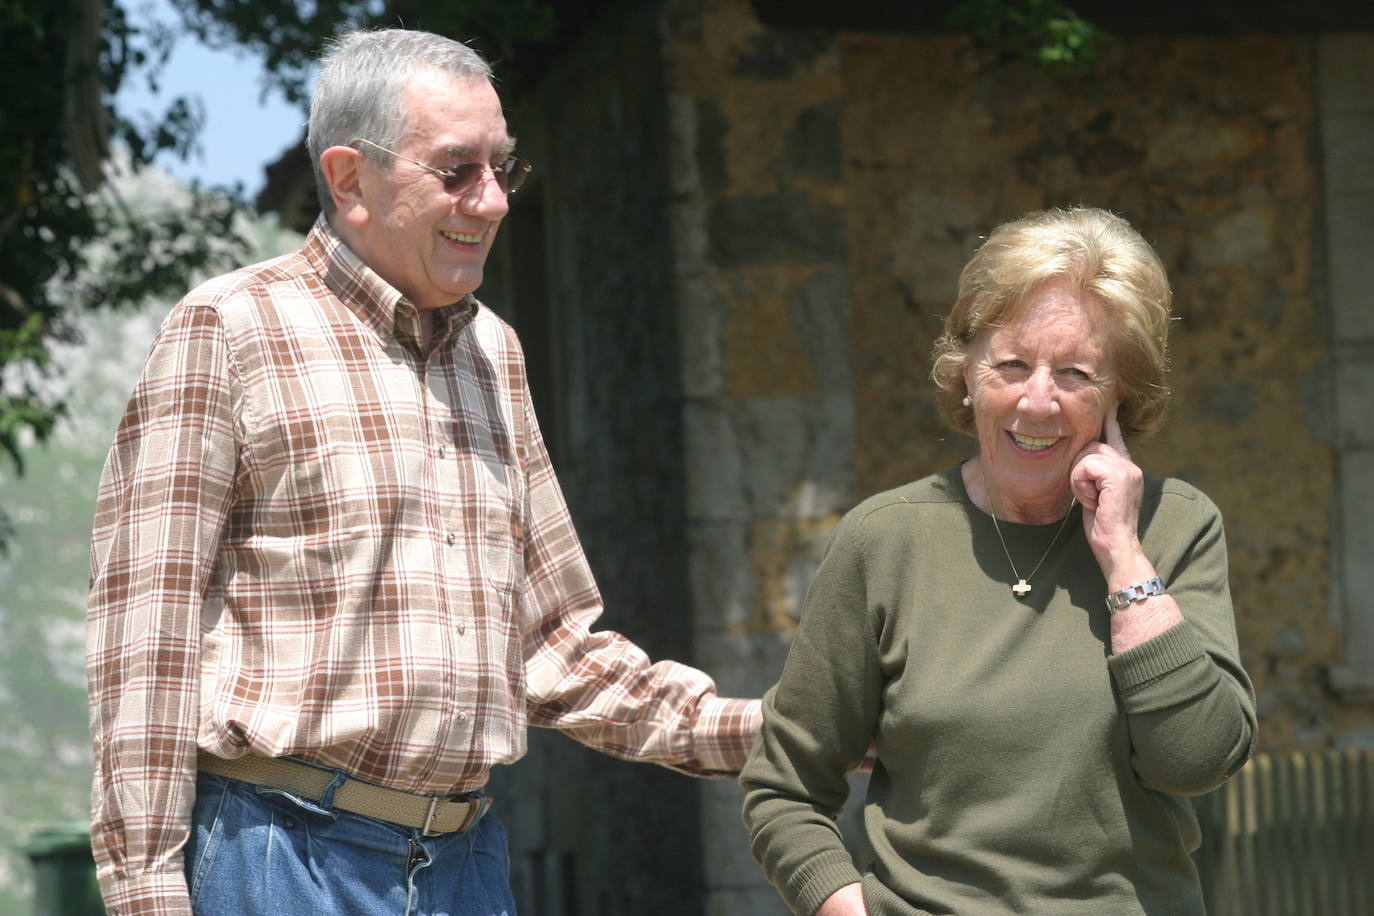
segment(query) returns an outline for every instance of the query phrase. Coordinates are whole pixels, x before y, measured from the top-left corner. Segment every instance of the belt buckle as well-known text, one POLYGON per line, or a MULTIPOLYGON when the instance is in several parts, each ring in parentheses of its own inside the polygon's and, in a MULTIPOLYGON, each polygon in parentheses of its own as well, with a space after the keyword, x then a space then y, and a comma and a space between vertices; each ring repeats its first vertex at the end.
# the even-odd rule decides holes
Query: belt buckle
POLYGON ((431 837, 443 835, 438 831, 431 833, 431 827, 437 808, 440 798, 436 796, 430 796, 428 810, 424 822, 421 827, 421 835, 425 837, 431 837))

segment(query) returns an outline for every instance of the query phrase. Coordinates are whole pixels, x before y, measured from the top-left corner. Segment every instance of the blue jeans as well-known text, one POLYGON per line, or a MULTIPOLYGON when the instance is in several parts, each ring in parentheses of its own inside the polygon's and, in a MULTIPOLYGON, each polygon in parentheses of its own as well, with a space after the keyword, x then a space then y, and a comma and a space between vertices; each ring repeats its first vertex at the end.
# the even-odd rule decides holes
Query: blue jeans
POLYGON ((188 886, 196 916, 386 916, 516 916, 509 883, 509 862, 505 829, 490 812, 466 833, 423 838, 418 831, 332 808, 332 795, 342 775, 319 804, 281 791, 201 772, 198 777, 192 831, 185 853, 188 886))

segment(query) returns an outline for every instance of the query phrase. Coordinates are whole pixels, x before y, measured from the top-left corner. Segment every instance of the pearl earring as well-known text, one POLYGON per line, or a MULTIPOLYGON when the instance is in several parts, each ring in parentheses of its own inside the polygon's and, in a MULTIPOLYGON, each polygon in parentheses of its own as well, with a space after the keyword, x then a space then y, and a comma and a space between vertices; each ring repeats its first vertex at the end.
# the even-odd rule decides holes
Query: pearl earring
POLYGON ((962 400, 962 405, 966 407, 973 407, 973 401, 969 395, 965 395, 962 400))

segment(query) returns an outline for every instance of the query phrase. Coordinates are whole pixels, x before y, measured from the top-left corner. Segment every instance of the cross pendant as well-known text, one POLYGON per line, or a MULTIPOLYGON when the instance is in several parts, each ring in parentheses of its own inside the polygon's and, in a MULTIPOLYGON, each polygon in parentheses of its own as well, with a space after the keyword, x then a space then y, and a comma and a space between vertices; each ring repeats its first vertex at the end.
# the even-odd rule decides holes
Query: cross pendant
POLYGON ((1022 598, 1031 591, 1031 587, 1024 578, 1020 578, 1016 585, 1012 586, 1012 590, 1018 598, 1022 598))

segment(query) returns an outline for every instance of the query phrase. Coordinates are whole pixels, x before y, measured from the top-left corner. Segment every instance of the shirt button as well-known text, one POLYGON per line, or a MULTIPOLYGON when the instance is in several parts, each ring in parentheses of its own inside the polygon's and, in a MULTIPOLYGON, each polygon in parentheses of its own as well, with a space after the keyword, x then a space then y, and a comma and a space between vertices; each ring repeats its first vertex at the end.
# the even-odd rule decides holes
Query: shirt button
POLYGON ((466 630, 466 624, 461 619, 456 626, 457 631, 459 635, 464 635, 466 630))
POLYGON ((455 534, 451 532, 446 535, 446 543, 450 546, 456 545, 457 538, 455 534))
POLYGON ((438 449, 438 455, 439 459, 444 459, 447 453, 446 446, 440 445, 438 449))

